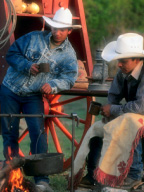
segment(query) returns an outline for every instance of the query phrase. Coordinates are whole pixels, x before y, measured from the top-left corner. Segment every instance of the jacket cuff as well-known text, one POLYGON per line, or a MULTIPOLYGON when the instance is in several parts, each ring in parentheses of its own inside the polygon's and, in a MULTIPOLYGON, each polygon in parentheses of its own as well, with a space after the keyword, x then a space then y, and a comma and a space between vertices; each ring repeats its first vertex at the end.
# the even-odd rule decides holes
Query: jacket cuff
POLYGON ((124 114, 122 109, 122 105, 111 105, 110 112, 110 114, 116 117, 120 116, 120 115, 124 114))
POLYGON ((53 94, 57 93, 57 87, 51 87, 52 91, 53 94))

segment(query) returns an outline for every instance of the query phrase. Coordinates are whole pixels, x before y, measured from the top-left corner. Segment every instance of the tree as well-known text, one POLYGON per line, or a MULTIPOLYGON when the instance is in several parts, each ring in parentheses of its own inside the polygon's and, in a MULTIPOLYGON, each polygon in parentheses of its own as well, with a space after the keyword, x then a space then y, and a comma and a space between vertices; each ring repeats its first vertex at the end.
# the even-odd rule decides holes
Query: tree
POLYGON ((142 0, 137 1, 133 0, 83 0, 84 5, 87 24, 88 31, 90 42, 92 53, 93 55, 94 53, 96 48, 103 48, 106 43, 107 43, 119 35, 126 32, 132 32, 143 33, 144 29, 144 13, 143 9, 144 5, 144 1, 142 0))

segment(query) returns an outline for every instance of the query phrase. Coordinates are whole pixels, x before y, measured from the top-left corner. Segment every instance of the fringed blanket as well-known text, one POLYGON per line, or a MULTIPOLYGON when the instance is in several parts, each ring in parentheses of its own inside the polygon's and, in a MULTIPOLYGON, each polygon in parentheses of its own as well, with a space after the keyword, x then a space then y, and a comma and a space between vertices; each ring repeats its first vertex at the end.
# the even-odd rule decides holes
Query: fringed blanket
POLYGON ((90 138, 95 136, 104 137, 103 142, 103 146, 100 159, 98 168, 94 172, 94 178, 99 182, 105 185, 110 185, 108 186, 114 187, 122 184, 128 173, 133 160, 134 149, 135 149, 141 137, 144 136, 144 116, 136 114, 131 113, 127 113, 122 115, 108 123, 104 124, 100 121, 95 122, 89 129, 85 136, 74 161, 74 185, 76 188, 79 183, 83 173, 83 168, 85 161, 86 157, 90 151, 88 146, 90 138))

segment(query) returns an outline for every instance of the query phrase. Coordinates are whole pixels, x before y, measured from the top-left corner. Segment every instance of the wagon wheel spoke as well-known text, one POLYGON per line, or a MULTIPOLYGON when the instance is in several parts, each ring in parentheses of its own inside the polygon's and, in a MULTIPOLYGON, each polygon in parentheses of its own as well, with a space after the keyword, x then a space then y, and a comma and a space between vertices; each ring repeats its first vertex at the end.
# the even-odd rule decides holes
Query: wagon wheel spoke
POLYGON ((22 158, 23 157, 25 156, 21 150, 20 148, 19 150, 19 154, 22 158))
POLYGON ((24 130, 24 131, 21 135, 18 140, 18 143, 20 143, 25 137, 28 133, 28 129, 24 130))
POLYGON ((58 101, 61 96, 62 95, 53 95, 53 97, 51 97, 50 103, 54 103, 58 101))
MULTIPOLYGON (((59 127, 60 129, 67 137, 67 139, 68 137, 71 142, 72 140, 72 136, 62 123, 60 121, 58 118, 52 118, 53 122, 57 125, 58 129, 59 127)), ((78 143, 75 139, 74 142, 75 146, 78 146, 78 143)))
POLYGON ((62 153, 62 151, 59 140, 57 136, 55 128, 51 117, 50 119, 49 117, 48 122, 49 127, 54 143, 58 153, 62 153))
POLYGON ((75 97, 71 99, 68 99, 64 101, 58 103, 52 104, 51 103, 51 108, 60 106, 68 104, 78 100, 86 98, 87 97, 79 96, 77 97, 75 97))

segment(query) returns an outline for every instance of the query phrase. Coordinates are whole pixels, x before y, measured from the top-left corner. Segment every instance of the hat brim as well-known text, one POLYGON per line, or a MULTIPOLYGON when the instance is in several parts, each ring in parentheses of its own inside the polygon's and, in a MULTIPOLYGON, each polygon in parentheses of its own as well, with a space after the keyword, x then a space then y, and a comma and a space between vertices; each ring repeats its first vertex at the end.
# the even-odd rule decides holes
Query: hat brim
POLYGON ((83 27, 80 25, 70 25, 57 22, 45 16, 43 16, 43 18, 49 26, 56 28, 68 28, 79 29, 83 27))
POLYGON ((111 42, 107 45, 106 46, 103 50, 102 53, 102 58, 108 62, 119 59, 130 58, 144 58, 144 54, 142 53, 134 53, 136 52, 130 53, 123 53, 121 54, 116 52, 116 43, 118 42, 114 41, 112 42, 111 42))

